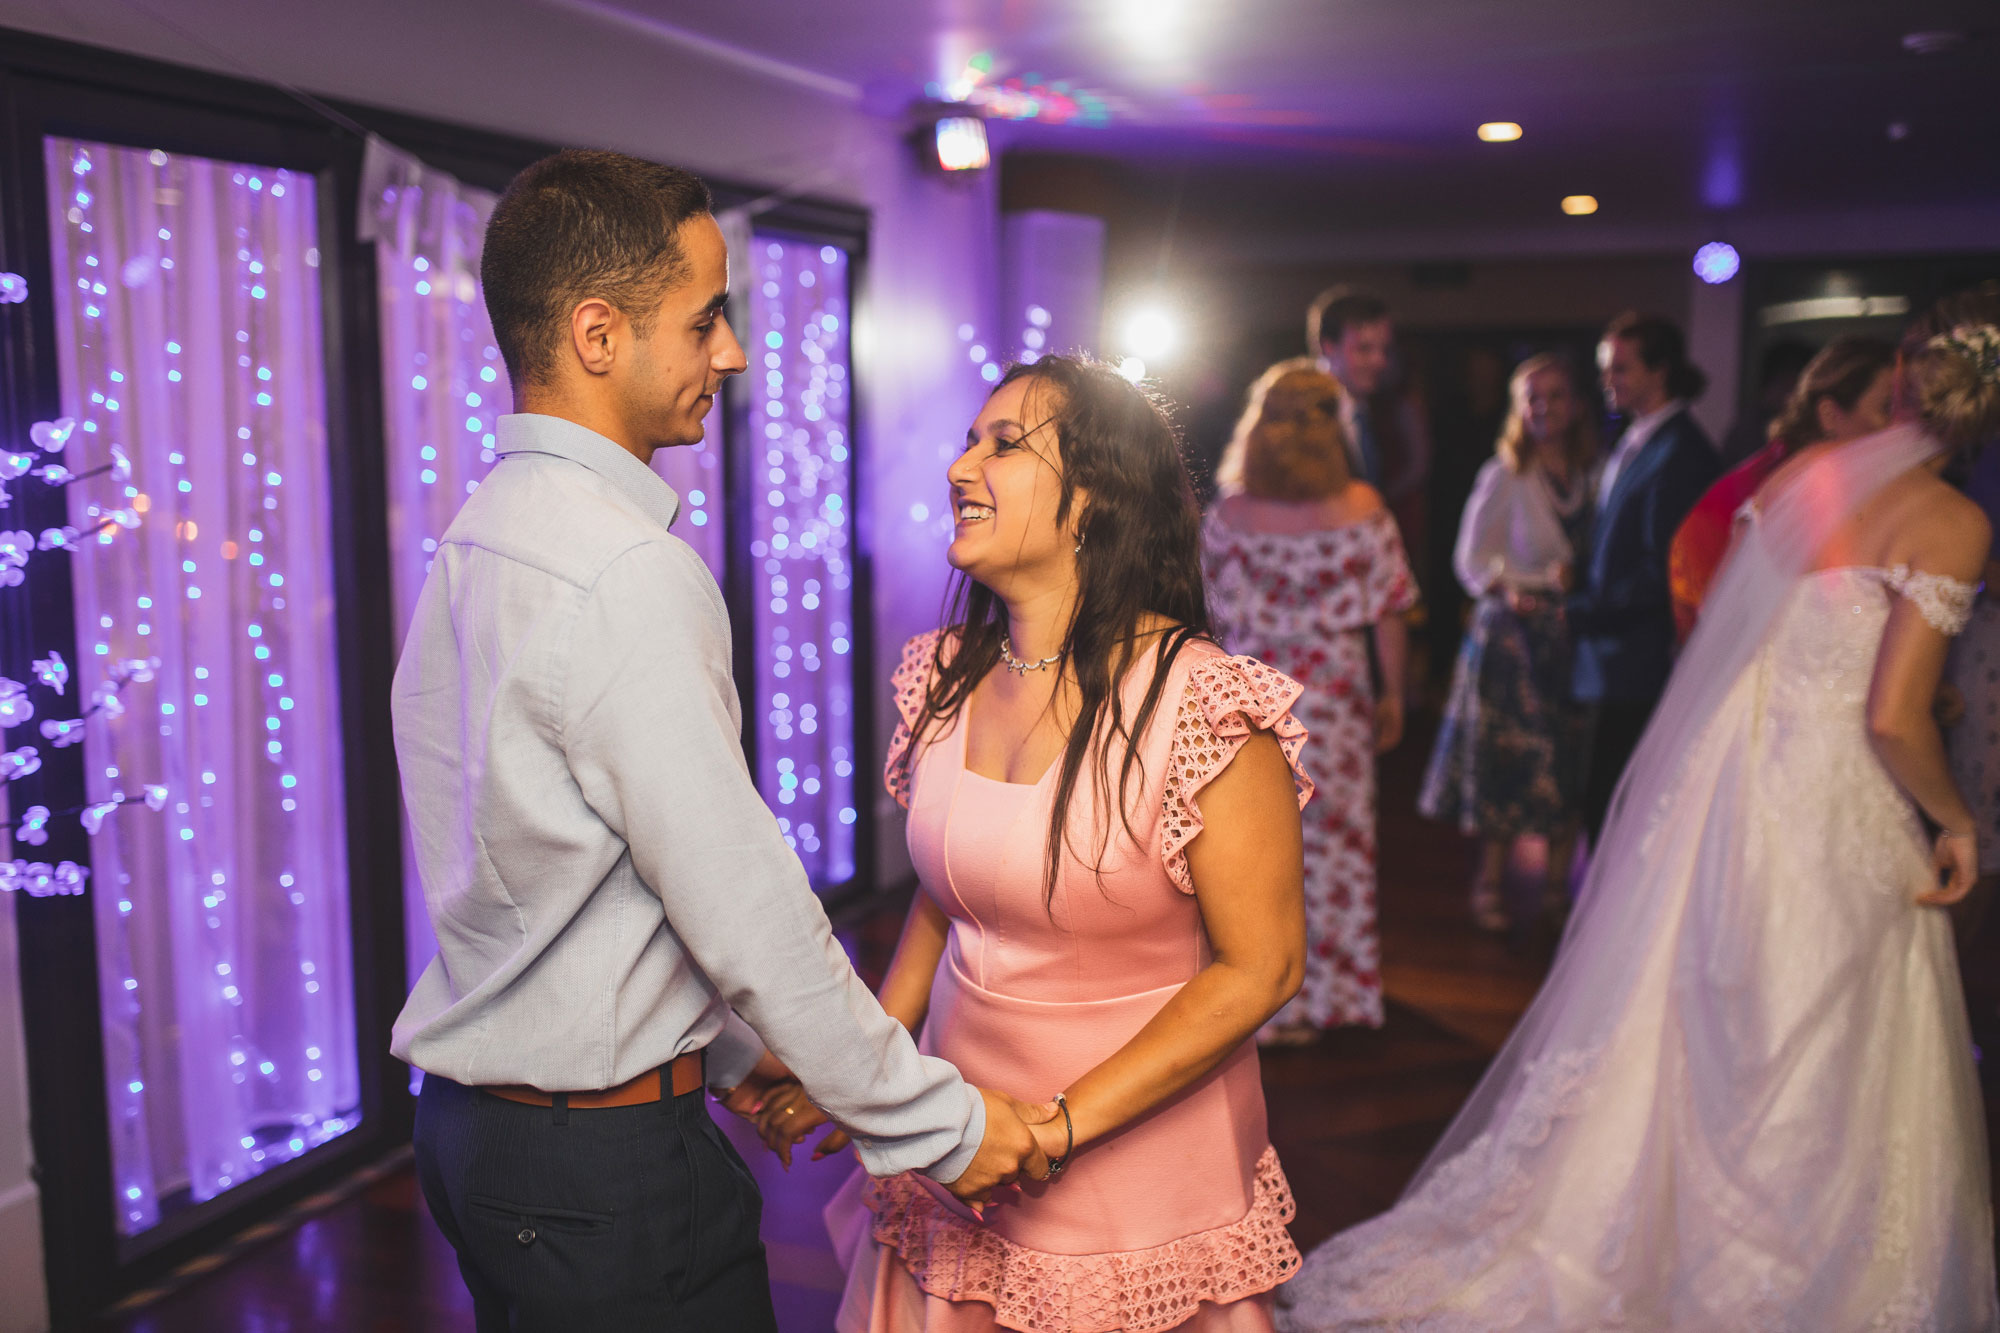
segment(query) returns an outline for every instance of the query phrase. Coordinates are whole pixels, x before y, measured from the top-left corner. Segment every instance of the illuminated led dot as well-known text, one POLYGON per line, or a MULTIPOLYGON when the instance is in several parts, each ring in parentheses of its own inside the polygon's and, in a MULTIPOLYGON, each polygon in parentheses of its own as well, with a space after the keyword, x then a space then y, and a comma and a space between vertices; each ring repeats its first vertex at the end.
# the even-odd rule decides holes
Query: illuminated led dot
POLYGON ((425 484, 434 484, 437 480, 437 474, 433 469, 425 468, 420 474, 420 481, 425 484))
POLYGON ((494 368, 490 366, 486 366, 481 368, 480 377, 483 381, 490 383, 497 379, 497 374, 494 368))
POLYGON ((412 380, 412 388, 419 391, 425 390, 428 386, 428 380, 422 375, 415 375, 412 380))

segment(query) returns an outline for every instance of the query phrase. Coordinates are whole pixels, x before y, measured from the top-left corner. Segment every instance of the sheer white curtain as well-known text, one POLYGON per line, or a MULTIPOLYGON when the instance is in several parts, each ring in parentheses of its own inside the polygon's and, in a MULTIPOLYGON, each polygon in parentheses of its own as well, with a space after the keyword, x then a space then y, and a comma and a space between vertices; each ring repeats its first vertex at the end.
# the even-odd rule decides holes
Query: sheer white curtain
MULTIPOLYGON (((441 535, 494 461, 495 421, 511 409, 511 390, 478 287, 481 239, 496 196, 467 186, 377 139, 369 140, 364 161, 358 234, 376 245, 393 610, 400 647, 441 535)), ((436 948, 406 834, 403 845, 407 977, 414 982, 436 948)))
POLYGON ((289 171, 54 138, 46 144, 64 412, 80 422, 64 463, 80 474, 107 460, 115 444, 132 460, 129 482, 109 473, 70 486, 70 523, 88 530, 94 507, 132 506, 144 519, 136 530, 109 528, 73 555, 79 656, 70 692, 83 705, 113 662, 157 656, 158 677, 127 690, 125 716, 92 718, 84 739, 89 800, 163 783, 168 797, 158 814, 135 804, 109 817, 91 849, 118 1221, 127 1235, 145 1230, 179 1202, 204 1200, 355 1125, 358 1103, 332 571, 315 182, 289 171))
MULTIPOLYGON (((513 408, 511 388, 478 285, 483 235, 497 198, 376 138, 366 148, 358 234, 376 244, 394 614, 400 646, 440 538, 494 461, 495 421, 513 408)), ((696 548, 720 580, 724 562, 720 453, 721 412, 711 414, 708 437, 695 448, 660 451, 653 467, 680 492, 684 504, 674 531, 696 548)), ((404 844, 407 977, 413 982, 436 949, 407 837, 404 844)))

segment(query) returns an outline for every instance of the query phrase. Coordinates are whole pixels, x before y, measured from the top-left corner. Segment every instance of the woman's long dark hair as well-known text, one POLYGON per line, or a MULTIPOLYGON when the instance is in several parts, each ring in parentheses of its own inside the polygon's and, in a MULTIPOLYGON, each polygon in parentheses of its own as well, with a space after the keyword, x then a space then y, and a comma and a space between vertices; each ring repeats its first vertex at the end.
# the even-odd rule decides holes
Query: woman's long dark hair
MULTIPOLYGON (((1010 369, 997 388, 1027 378, 1044 386, 1062 458, 1062 485, 1055 523, 1068 526, 1079 487, 1089 498, 1079 522, 1078 599, 1060 665, 1080 691, 1079 710, 1063 750, 1045 852, 1045 898, 1051 905, 1062 851, 1069 841, 1067 816, 1093 737, 1102 734, 1093 790, 1098 810, 1107 813, 1113 797, 1109 754, 1124 740, 1115 804, 1130 835, 1128 793, 1135 769, 1145 780, 1134 741, 1154 720, 1172 663, 1186 643, 1211 633, 1199 555, 1200 511, 1175 429, 1158 400, 1105 365, 1086 359, 1053 355, 1010 369), (1143 702, 1128 722, 1119 685, 1139 652, 1142 623, 1149 612, 1170 622, 1143 702)), ((1005 606, 992 591, 960 572, 952 581, 929 689, 901 763, 909 774, 923 740, 939 722, 960 716, 973 689, 998 664, 1007 622, 1005 606)), ((1101 872, 1111 824, 1104 819, 1106 842, 1091 861, 1101 872)))

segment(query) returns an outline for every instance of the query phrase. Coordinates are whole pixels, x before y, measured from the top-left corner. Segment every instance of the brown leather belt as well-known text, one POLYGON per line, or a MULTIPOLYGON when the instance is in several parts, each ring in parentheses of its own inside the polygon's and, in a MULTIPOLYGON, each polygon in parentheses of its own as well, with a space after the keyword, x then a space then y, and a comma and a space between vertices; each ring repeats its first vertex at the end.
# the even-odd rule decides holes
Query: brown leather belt
POLYGON ((508 1101, 551 1108, 560 1094, 570 1109, 605 1109, 655 1103, 663 1099, 663 1082, 670 1088, 670 1095, 677 1097, 700 1089, 705 1084, 705 1050, 683 1054, 661 1069, 652 1069, 610 1089, 557 1094, 522 1085, 485 1086, 482 1090, 508 1101))

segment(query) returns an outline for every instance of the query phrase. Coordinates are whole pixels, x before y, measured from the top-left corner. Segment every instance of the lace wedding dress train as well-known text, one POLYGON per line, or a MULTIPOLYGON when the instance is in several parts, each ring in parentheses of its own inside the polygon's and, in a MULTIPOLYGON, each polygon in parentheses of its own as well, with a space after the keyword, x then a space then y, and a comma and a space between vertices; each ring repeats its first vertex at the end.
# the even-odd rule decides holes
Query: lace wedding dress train
MULTIPOLYGON (((1946 916, 1911 902, 1930 877, 1929 845, 1914 809, 1874 756, 1864 724, 1867 692, 1892 599, 1906 597, 1946 633, 1963 627, 1973 588, 1910 570, 1802 568, 1829 516, 1793 510, 1765 534, 1754 521, 1744 543, 1765 543, 1756 571, 1739 571, 1733 623, 1692 644, 1684 666, 1711 676, 1676 686, 1627 783, 1583 903, 1541 997, 1397 1207, 1325 1243, 1280 1294, 1282 1330, 1796 1330, 1800 1333, 1979 1333, 1999 1329, 1988 1164, 1972 1049, 1946 916)), ((1906 439, 1839 481, 1848 508, 1909 459, 1906 439)))

